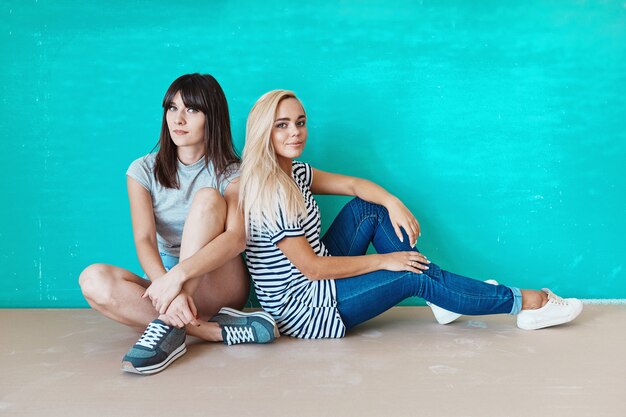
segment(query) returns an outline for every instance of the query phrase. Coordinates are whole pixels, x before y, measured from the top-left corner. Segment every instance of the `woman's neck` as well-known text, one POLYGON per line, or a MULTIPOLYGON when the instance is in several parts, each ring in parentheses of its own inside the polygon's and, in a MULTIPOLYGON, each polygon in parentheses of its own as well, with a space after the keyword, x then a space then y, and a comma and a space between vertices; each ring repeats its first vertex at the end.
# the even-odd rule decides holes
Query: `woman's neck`
POLYGON ((180 162, 186 165, 190 165, 196 162, 204 156, 205 152, 204 146, 199 146, 197 147, 178 147, 177 152, 177 156, 180 162))
POLYGON ((292 160, 293 159, 289 158, 278 157, 278 163, 281 169, 290 177, 292 176, 292 160))

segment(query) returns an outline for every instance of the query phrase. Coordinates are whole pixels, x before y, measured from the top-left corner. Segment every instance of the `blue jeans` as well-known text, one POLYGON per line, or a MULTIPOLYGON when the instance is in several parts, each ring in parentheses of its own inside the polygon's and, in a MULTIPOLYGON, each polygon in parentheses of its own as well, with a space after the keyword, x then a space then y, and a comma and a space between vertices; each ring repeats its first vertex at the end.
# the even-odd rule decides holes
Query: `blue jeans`
MULTIPOLYGON (((521 291, 517 288, 512 288, 502 285, 492 285, 446 271, 431 262, 428 269, 421 274, 380 270, 348 278, 335 280, 339 312, 345 325, 349 329, 382 313, 408 297, 417 296, 448 310, 462 314, 474 315, 501 314, 505 313, 516 314, 521 310, 521 291)), ((387 253, 401 251, 418 251, 410 246, 408 236, 404 233, 404 243, 399 240, 390 221, 387 211, 384 207, 355 198, 344 207, 321 240, 332 256, 353 256, 364 255, 371 242, 378 253, 387 253)))

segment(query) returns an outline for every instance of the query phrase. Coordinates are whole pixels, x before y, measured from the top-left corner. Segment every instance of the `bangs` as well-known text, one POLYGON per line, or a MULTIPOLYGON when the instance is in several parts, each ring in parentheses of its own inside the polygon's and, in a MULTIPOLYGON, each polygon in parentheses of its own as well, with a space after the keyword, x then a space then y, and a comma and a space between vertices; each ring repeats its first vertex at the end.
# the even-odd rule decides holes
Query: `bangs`
POLYGON ((194 108, 203 112, 206 114, 209 110, 208 99, 206 96, 207 85, 201 85, 206 81, 201 78, 203 77, 181 77, 174 82, 167 91, 163 101, 163 108, 166 109, 170 107, 177 92, 180 92, 183 103, 188 108, 194 108))

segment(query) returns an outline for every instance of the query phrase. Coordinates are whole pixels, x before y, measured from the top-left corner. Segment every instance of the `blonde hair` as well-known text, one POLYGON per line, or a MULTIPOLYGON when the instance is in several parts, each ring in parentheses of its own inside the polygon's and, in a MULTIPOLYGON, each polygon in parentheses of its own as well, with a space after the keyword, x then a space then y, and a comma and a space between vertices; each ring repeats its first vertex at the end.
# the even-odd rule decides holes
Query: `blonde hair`
POLYGON ((293 223, 298 217, 306 212, 303 196, 300 190, 290 175, 280 168, 272 140, 272 130, 275 120, 277 108, 282 100, 292 98, 298 100, 293 92, 285 90, 273 90, 260 97, 252 108, 248 116, 246 128, 246 138, 240 171, 240 182, 239 205, 243 210, 245 218, 245 226, 247 235, 261 228, 267 222, 271 225, 277 225, 279 211, 288 223, 293 223))

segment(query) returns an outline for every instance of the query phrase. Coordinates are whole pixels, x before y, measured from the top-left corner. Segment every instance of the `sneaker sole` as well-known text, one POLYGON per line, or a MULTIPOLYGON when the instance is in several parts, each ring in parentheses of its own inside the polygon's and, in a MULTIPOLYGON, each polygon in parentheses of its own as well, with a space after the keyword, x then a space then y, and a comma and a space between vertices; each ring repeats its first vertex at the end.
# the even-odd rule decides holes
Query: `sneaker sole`
POLYGON ((463 315, 446 310, 444 310, 448 312, 444 315, 438 314, 440 313, 435 313, 433 306, 438 308, 440 308, 435 305, 429 302, 425 302, 432 310, 432 312, 437 322, 442 325, 446 325, 451 323, 461 317, 463 315))
POLYGON ((148 375, 157 373, 167 368, 170 364, 181 356, 186 353, 186 346, 184 343, 171 353, 165 360, 160 363, 153 365, 142 367, 135 367, 131 362, 127 361, 122 361, 122 370, 126 372, 144 375, 148 375))
POLYGON ((517 323, 517 327, 523 330, 536 330, 540 329, 559 325, 564 324, 570 322, 574 320, 581 314, 583 309, 582 308, 572 316, 565 318, 557 320, 553 320, 549 322, 545 322, 540 325, 535 324, 531 324, 517 323))
POLYGON ((280 336, 277 326, 274 320, 270 314, 266 312, 262 311, 252 312, 248 313, 242 312, 228 307, 224 307, 220 309, 219 313, 225 314, 237 317, 247 317, 254 316, 262 318, 266 320, 272 324, 275 338, 279 338, 280 336))

